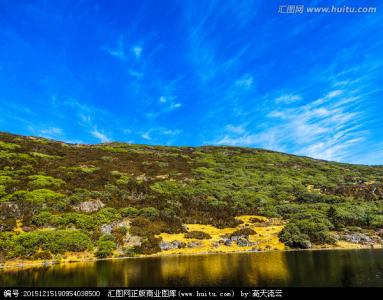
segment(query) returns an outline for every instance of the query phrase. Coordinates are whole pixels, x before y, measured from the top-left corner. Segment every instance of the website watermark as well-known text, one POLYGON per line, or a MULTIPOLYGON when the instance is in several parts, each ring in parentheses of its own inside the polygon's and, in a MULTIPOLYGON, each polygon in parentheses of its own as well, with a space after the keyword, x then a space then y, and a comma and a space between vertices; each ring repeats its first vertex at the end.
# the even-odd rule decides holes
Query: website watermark
POLYGON ((377 13, 377 7, 353 7, 345 5, 343 6, 318 6, 312 7, 314 6, 296 5, 279 5, 278 9, 278 13, 283 14, 302 14, 306 13, 313 14, 350 14, 361 13, 359 14, 366 13, 377 13))

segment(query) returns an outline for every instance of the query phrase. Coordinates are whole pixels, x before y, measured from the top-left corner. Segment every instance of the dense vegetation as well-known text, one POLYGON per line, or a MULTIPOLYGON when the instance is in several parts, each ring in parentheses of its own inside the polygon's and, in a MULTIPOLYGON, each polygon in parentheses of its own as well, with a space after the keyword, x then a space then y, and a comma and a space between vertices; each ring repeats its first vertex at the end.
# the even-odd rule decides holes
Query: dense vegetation
MULTIPOLYGON (((171 147, 136 145, 113 143, 94 145, 72 145, 40 138, 24 137, 0 132, 0 259, 48 257, 68 251, 93 251, 97 257, 107 257, 118 247, 123 247, 127 228, 115 225, 128 218, 130 222, 129 233, 143 238, 141 245, 124 248, 124 254, 149 253, 159 251, 157 234, 162 232, 175 233, 185 232, 184 223, 201 223, 224 227, 237 225, 238 221, 233 217, 243 214, 254 214, 285 219, 287 223, 279 238, 288 246, 306 248, 314 244, 335 242, 331 231, 356 231, 363 229, 377 230, 383 227, 383 167, 342 164, 323 161, 257 149, 230 147, 171 147), (105 233, 102 227, 109 224, 114 225, 110 232, 105 233)), ((202 235, 195 231, 192 236, 202 235)))

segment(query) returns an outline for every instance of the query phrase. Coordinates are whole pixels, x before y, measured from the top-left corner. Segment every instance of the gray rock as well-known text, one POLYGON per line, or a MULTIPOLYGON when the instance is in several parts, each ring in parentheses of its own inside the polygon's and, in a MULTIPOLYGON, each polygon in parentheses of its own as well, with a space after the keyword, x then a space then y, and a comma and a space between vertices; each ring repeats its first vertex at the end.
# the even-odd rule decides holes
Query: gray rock
POLYGON ((174 249, 183 248, 184 244, 180 242, 175 240, 176 241, 168 242, 164 242, 162 240, 159 244, 160 249, 164 251, 174 249))
POLYGON ((372 241, 370 237, 364 234, 360 233, 352 233, 348 234, 345 234, 343 237, 343 239, 349 242, 362 244, 371 243, 371 241, 372 241))
POLYGON ((247 239, 241 238, 237 240, 237 245, 242 247, 245 246, 249 246, 250 243, 247 239))
POLYGON ((101 200, 97 199, 96 200, 88 201, 81 202, 81 203, 73 207, 74 210, 84 212, 90 213, 91 212, 95 212, 104 207, 105 205, 101 200))
POLYGON ((248 236, 244 235, 240 235, 236 236, 238 235, 234 235, 230 237, 231 241, 235 242, 241 239, 248 239, 248 236))
POLYGON ((111 234, 112 230, 114 226, 114 224, 110 223, 112 224, 103 224, 100 226, 100 230, 102 234, 111 234))
POLYGON ((189 242, 187 245, 188 248, 193 248, 201 246, 201 242, 200 242, 194 241, 196 242, 189 242))

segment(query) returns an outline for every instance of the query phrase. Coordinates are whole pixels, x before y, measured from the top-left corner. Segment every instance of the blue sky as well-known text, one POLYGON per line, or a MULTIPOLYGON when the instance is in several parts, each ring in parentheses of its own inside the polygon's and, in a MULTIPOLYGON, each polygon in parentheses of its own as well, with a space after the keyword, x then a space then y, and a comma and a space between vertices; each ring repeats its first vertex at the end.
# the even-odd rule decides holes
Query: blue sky
POLYGON ((249 1, 242 0, 112 1, 26 1, 0 0, 0 130, 20 134, 42 136, 69 142, 94 143, 113 141, 149 144, 176 145, 231 145, 264 148, 318 158, 352 163, 383 164, 383 9, 381 1, 299 1, 308 6, 347 5, 352 6, 377 6, 377 14, 278 14, 279 4, 301 4, 297 1, 279 0, 249 1))

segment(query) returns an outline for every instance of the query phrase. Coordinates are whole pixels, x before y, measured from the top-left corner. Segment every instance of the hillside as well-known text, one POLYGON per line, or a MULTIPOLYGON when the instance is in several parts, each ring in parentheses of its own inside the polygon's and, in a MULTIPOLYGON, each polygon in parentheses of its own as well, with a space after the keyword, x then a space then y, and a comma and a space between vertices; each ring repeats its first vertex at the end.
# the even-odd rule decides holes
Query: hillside
POLYGON ((0 262, 15 259, 47 260, 67 257, 72 253, 85 253, 90 257, 128 256, 164 252, 174 253, 176 249, 191 249, 203 245, 204 251, 228 249, 265 250, 269 249, 325 247, 339 246, 342 242, 367 246, 383 244, 383 167, 354 165, 329 162, 258 149, 231 147, 171 147, 136 145, 117 143, 90 145, 73 145, 41 138, 19 136, 0 132, 0 262), (273 237, 273 245, 258 246, 260 238, 269 235, 273 237))

